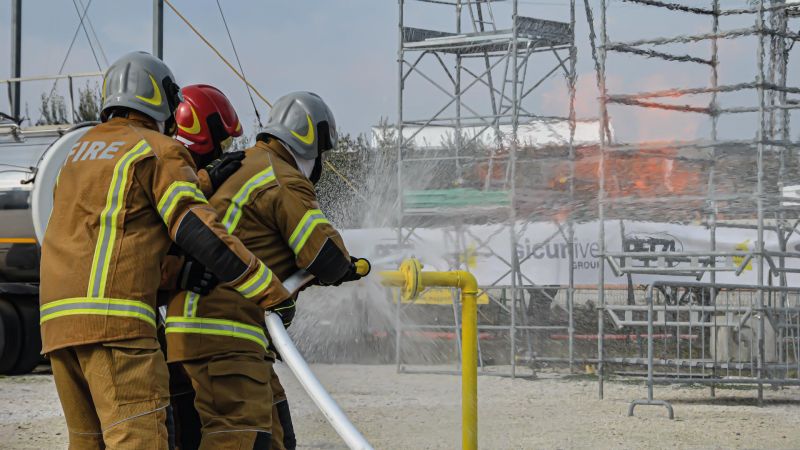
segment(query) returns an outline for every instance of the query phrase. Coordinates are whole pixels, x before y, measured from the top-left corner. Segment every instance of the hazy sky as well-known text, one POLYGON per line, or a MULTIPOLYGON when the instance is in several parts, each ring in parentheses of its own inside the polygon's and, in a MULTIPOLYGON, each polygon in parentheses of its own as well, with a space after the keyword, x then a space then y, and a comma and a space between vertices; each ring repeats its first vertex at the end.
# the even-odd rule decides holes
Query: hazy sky
MULTIPOLYGON (((397 89, 397 1, 388 0, 220 0, 248 78, 271 100, 291 90, 311 90, 321 94, 333 108, 341 129, 363 133, 382 116, 396 119, 397 89)), ((255 114, 242 84, 216 56, 165 5, 165 59, 182 85, 201 82, 217 85, 233 100, 246 126, 252 123, 255 114)), ((23 76, 57 73, 79 21, 72 0, 25 0, 23 7, 23 76)), ((131 50, 151 50, 152 1, 127 2, 93 1, 88 13, 109 62, 131 50)), ((609 89, 615 93, 631 93, 643 90, 706 86, 710 77, 708 67, 689 63, 664 63, 627 56, 609 60, 609 89)), ((696 17, 610 0, 609 25, 612 40, 710 31, 710 17, 696 17)), ((620 139, 689 138, 708 134, 708 119, 695 114, 653 113, 632 108, 617 108, 611 112, 620 139)), ((597 115, 595 82, 583 2, 579 0, 577 32, 579 58, 578 113, 585 117, 597 115)), ((233 53, 214 0, 172 0, 175 5, 233 62, 233 53)), ((754 39, 720 43, 721 83, 749 81, 754 78, 755 56, 754 39)), ((566 91, 563 73, 559 72, 530 99, 529 108, 545 115, 566 113, 566 91)), ((453 8, 412 2, 405 24, 450 31, 456 22, 453 8)), ((407 101, 409 116, 422 117, 436 111, 445 99, 427 81, 411 76, 407 101)), ((569 21, 569 0, 520 0, 520 15, 569 21)), ((82 72, 98 70, 82 29, 63 72, 82 72)), ((733 137, 753 137, 753 116, 744 116, 721 122, 722 131, 733 137)), ((38 95, 50 89, 52 82, 25 83, 23 94, 34 122, 38 117, 38 95)), ((551 54, 533 57, 528 76, 545 73, 555 64, 551 54)), ((10 37, 10 1, 0 1, 0 36, 10 37)), ((662 49, 708 57, 709 43, 670 47, 662 49)), ((722 19, 723 30, 752 25, 753 17, 722 19)), ((755 98, 752 94, 721 97, 723 104, 754 104, 755 98)), ((509 1, 495 4, 494 12, 499 22, 509 23, 509 1)), ((0 74, 10 74, 8 44, 0 46, 0 74)), ((723 7, 742 7, 746 0, 722 0, 723 7)), ((0 110, 8 111, 7 95, 0 95, 0 110)), ((706 5, 712 0, 682 0, 685 4, 706 5)), ((263 117, 267 114, 266 104, 255 98, 263 117)), ((475 96, 476 109, 489 105, 475 96)), ((447 80, 428 64, 438 81, 447 80)), ((708 98, 699 97, 696 104, 708 103, 708 98)), ((102 69, 106 66, 95 44, 102 69)))

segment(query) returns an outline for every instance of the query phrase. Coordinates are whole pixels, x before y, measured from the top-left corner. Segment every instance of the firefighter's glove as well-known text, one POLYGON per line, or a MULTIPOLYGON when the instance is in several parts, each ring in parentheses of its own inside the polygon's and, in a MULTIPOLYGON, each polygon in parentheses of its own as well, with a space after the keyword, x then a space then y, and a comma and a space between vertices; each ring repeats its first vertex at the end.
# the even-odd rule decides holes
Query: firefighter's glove
POLYGON ((218 285, 219 281, 215 275, 209 271, 204 266, 194 259, 187 256, 178 278, 178 289, 191 291, 200 295, 206 295, 218 285))
POLYGON ((333 283, 334 286, 338 286, 345 282, 356 281, 368 275, 371 270, 371 264, 364 258, 357 258, 351 256, 349 268, 342 278, 333 283))
POLYGON ((214 191, 216 191, 220 185, 241 167, 245 154, 243 151, 225 153, 222 157, 215 160, 205 167, 214 191))
POLYGON ((291 324, 294 318, 296 310, 296 304, 294 298, 290 298, 272 307, 267 309, 280 317, 285 328, 288 328, 291 324))

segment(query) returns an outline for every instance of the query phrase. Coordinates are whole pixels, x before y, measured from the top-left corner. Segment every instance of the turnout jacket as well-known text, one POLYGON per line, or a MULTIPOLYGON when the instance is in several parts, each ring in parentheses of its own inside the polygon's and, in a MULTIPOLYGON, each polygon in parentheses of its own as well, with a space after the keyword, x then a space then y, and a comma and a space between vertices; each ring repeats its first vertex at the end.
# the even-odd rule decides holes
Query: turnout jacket
POLYGON ((194 165, 188 152, 181 144, 155 130, 155 124, 147 117, 131 112, 128 118, 116 117, 91 129, 74 145, 59 174, 54 195, 53 211, 43 240, 40 272, 40 318, 44 353, 68 346, 156 336, 156 296, 162 277, 162 264, 172 241, 217 274, 219 279, 254 305, 267 306, 284 301, 289 295, 276 277, 271 277, 269 269, 221 226, 215 213, 198 187, 194 165))
MULTIPOLYGON (((320 211, 313 185, 298 169, 292 156, 278 140, 270 139, 266 141, 260 140, 247 151, 241 168, 223 183, 211 198, 210 203, 222 218, 223 226, 242 241, 246 247, 269 266, 277 277, 283 280, 302 268, 315 275, 322 283, 332 283, 340 279, 350 267, 350 258, 340 235, 320 211)), ((176 294, 169 305, 166 323, 167 353, 169 361, 184 361, 237 351, 267 352, 268 340, 264 330, 264 311, 229 286, 219 286, 205 296, 186 291, 176 294)))

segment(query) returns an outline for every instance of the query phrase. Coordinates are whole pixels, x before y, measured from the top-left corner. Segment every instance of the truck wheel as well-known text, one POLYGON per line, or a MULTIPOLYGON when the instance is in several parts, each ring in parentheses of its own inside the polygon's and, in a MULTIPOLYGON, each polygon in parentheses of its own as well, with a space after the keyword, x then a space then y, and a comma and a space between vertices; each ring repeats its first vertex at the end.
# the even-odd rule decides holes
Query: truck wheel
POLYGON ((15 366, 20 354, 22 346, 22 329, 19 317, 13 305, 6 300, 0 299, 0 322, 2 322, 2 330, 3 334, 0 338, 2 342, 2 346, 0 346, 0 375, 8 374, 15 366))
POLYGON ((39 324, 39 305, 35 298, 19 298, 14 302, 17 309, 20 319, 22 331, 22 343, 19 357, 10 374, 26 374, 31 372, 42 360, 41 351, 42 345, 39 324))

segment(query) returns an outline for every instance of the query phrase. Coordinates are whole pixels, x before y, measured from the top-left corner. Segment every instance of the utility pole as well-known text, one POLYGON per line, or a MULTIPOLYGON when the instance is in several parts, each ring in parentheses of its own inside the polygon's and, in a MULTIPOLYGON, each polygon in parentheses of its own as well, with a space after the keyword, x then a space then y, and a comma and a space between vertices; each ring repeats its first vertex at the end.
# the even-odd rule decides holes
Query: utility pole
POLYGON ((153 0, 153 55, 160 59, 163 59, 163 16, 164 4, 163 0, 153 0))
MULTIPOLYGON (((21 30, 22 0, 12 0, 11 10, 11 16, 12 20, 11 27, 11 41, 12 45, 11 52, 11 78, 21 78, 21 30)), ((20 90, 21 86, 19 81, 9 83, 11 106, 11 114, 17 121, 20 117, 21 103, 21 94, 20 90)))

